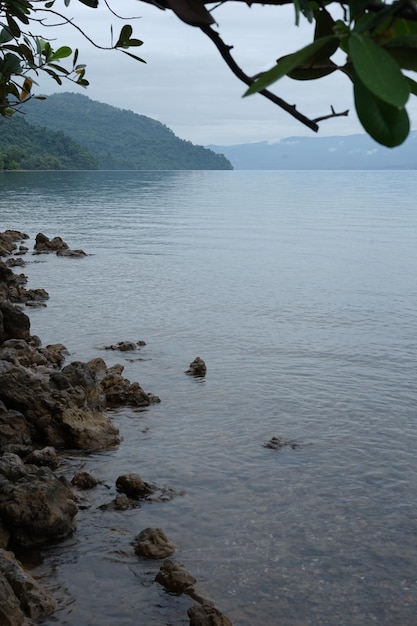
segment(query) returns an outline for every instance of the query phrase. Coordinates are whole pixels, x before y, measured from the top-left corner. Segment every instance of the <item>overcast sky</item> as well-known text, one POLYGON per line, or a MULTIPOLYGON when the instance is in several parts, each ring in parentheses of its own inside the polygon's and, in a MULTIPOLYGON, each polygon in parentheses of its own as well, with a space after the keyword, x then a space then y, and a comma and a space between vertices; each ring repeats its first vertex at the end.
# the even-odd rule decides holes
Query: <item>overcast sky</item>
MULTIPOLYGON (((48 94, 58 91, 77 91, 93 99, 157 119, 168 126, 180 137, 202 145, 213 144, 226 145, 262 141, 274 142, 293 135, 311 136, 315 134, 270 102, 258 95, 241 98, 246 88, 232 73, 221 58, 214 45, 199 29, 183 24, 171 11, 162 11, 139 0, 113 0, 112 6, 117 13, 126 17, 141 16, 135 20, 127 20, 133 27, 135 37, 144 41, 143 46, 130 50, 147 61, 144 65, 114 51, 98 51, 72 27, 53 28, 54 46, 66 44, 79 49, 79 61, 88 64, 86 77, 90 82, 88 89, 80 89, 68 83, 59 88, 53 80, 42 78, 35 92, 48 94)), ((297 29, 292 7, 248 6, 231 2, 216 9, 213 14, 218 24, 218 29, 225 43, 234 46, 232 53, 247 74, 251 75, 270 68, 280 56, 296 50, 311 42, 312 28, 303 17, 297 29)), ((318 81, 295 81, 285 78, 273 87, 274 92, 309 117, 316 117, 330 113, 331 104, 338 111, 350 109, 349 116, 332 119, 321 123, 318 135, 342 135, 363 132, 353 109, 351 84, 340 72, 318 81)), ((104 7, 96 10, 90 9, 73 0, 67 10, 62 0, 54 6, 81 26, 90 37, 103 46, 109 46, 111 23, 116 37, 123 24, 104 7)), ((416 109, 413 118, 417 119, 416 109)))

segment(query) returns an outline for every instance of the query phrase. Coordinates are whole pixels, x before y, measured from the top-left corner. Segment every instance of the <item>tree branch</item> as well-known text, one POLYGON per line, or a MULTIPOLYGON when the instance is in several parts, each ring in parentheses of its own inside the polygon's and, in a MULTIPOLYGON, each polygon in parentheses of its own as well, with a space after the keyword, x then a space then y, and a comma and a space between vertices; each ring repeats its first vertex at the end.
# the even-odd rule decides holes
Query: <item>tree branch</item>
MULTIPOLYGON (((212 29, 208 24, 200 26, 201 31, 209 37, 216 47, 223 59, 235 76, 249 87, 256 81, 246 74, 235 61, 230 53, 232 47, 225 44, 218 33, 212 29)), ((310 119, 298 111, 295 105, 291 105, 268 90, 265 89, 258 92, 263 96, 284 110, 303 124, 315 132, 320 129, 315 121, 310 119)))

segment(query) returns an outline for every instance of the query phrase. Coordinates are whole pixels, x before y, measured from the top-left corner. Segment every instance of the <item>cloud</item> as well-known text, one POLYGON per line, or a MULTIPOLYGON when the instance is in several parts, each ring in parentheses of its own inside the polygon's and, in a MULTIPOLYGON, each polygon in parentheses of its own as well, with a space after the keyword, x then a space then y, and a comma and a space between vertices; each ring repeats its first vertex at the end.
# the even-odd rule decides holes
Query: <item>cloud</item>
MULTIPOLYGON (((195 143, 224 145, 262 141, 277 141, 288 136, 313 135, 311 131, 274 105, 257 95, 242 99, 245 87, 230 71, 211 42, 200 30, 182 23, 169 11, 162 11, 143 2, 126 0, 122 7, 113 3, 115 10, 127 17, 142 16, 135 20, 127 20, 134 27, 134 36, 144 41, 144 45, 131 51, 146 59, 146 65, 115 52, 95 49, 73 28, 68 26, 50 31, 59 36, 59 42, 79 47, 79 60, 86 63, 90 87, 83 93, 93 99, 149 116, 166 124, 178 135, 195 143)), ((233 46, 232 54, 250 76, 272 66, 278 57, 301 48, 312 40, 312 27, 304 20, 299 28, 295 27, 293 7, 248 6, 233 2, 219 7, 214 14, 220 25, 220 32, 226 44, 233 46)), ((314 117, 329 114, 331 104, 337 110, 351 109, 349 116, 329 120, 321 124, 320 135, 339 135, 363 132, 352 109, 352 89, 347 77, 334 74, 319 81, 294 81, 284 79, 273 89, 278 95, 308 116, 314 117)), ((110 22, 116 37, 123 23, 109 14, 104 5, 101 9, 93 10, 73 1, 68 8, 69 13, 90 37, 103 46, 110 46, 110 22)), ((41 79, 37 93, 78 90, 69 83, 59 88, 53 81, 41 79)))

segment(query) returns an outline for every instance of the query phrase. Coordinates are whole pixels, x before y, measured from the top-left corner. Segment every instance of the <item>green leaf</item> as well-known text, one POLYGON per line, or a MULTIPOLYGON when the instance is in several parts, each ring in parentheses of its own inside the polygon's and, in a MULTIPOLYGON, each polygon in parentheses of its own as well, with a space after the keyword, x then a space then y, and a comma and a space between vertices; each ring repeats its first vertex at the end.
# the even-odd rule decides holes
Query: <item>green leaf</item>
POLYGON ((8 24, 10 32, 13 36, 17 38, 21 36, 21 31, 18 25, 14 19, 9 15, 11 14, 7 14, 6 17, 8 24))
POLYGON ((7 29, 3 28, 0 32, 0 45, 10 42, 14 38, 12 34, 7 29))
POLYGON ((278 60, 277 65, 262 74, 251 86, 244 94, 244 97, 261 91, 284 76, 288 74, 299 66, 308 63, 315 55, 319 53, 332 41, 337 41, 336 37, 332 36, 328 36, 317 40, 304 48, 290 55, 285 56, 278 60))
POLYGON ((115 46, 116 47, 128 47, 127 43, 133 31, 132 27, 128 24, 123 26, 120 33, 119 38, 115 46))
POLYGON ((332 17, 328 11, 324 8, 314 12, 314 16, 316 21, 314 36, 315 41, 325 36, 334 35, 334 31, 333 30, 335 23, 332 17))
POLYGON ((310 24, 313 20, 314 15, 309 0, 293 0, 295 11, 295 22, 298 27, 299 23, 299 18, 300 12, 307 18, 310 24))
POLYGON ((52 56, 53 60, 57 60, 69 57, 72 53, 72 49, 70 47, 66 46, 62 46, 55 51, 54 52, 52 56))
POLYGON ((403 143, 409 134, 410 127, 408 115, 405 109, 392 106, 381 100, 377 97, 356 77, 354 81, 354 94, 356 110, 361 123, 368 134, 379 143, 388 147, 394 147, 403 143))
POLYGON ((79 0, 79 2, 91 8, 97 8, 98 6, 98 0, 79 0))
POLYGON ((79 51, 78 49, 75 49, 73 59, 73 68, 75 68, 76 64, 78 59, 79 51))
POLYGON ((19 57, 11 53, 7 53, 4 57, 1 70, 5 74, 20 74, 22 71, 21 62, 19 57))
POLYGON ((417 71, 417 36, 412 34, 394 38, 390 40, 385 44, 384 48, 395 60, 401 68, 414 71, 417 71))
POLYGON ((410 78, 411 77, 406 77, 408 83, 410 88, 410 91, 412 94, 417 96, 417 82, 410 78))
POLYGON ((397 18, 391 26, 391 29, 394 31, 395 35, 399 36, 411 34, 417 34, 417 22, 400 18, 397 18))
POLYGON ((313 65, 300 66, 288 73, 288 77, 294 80, 314 80, 319 79, 331 74, 338 69, 338 66, 330 60, 328 60, 326 65, 313 64, 313 65))
POLYGON ((132 58, 138 61, 146 64, 146 61, 143 59, 125 50, 122 50, 120 51, 132 58))
POLYGON ((349 39, 349 54, 356 73, 364 85, 379 99, 393 106, 400 107, 404 106, 408 99, 409 95, 409 88, 398 64, 387 51, 376 44, 369 38, 361 35, 353 31, 349 39))
POLYGON ((350 22, 351 22, 357 19, 364 11, 366 7, 369 3, 369 0, 350 0, 349 3, 349 12, 350 22))

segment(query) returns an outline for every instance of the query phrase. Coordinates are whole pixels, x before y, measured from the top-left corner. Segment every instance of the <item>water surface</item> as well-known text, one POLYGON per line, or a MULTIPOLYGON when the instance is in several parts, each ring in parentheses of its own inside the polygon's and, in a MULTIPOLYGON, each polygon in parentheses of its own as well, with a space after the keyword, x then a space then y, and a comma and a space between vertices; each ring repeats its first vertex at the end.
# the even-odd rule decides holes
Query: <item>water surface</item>
POLYGON ((162 527, 177 549, 176 556, 198 580, 198 588, 239 626, 294 626, 415 626, 417 620, 416 565, 417 561, 416 378, 416 335, 417 185, 413 172, 34 172, 1 174, 0 228, 16 228, 31 234, 59 235, 72 246, 92 254, 82 260, 30 255, 27 269, 31 287, 45 287, 51 296, 46 309, 31 310, 32 331, 45 343, 63 342, 71 353, 68 361, 104 357, 108 364, 123 362, 126 376, 161 397, 162 403, 140 412, 122 408, 113 415, 124 439, 118 449, 85 457, 67 454, 60 470, 70 477, 76 469, 86 468, 106 483, 89 495, 93 506, 79 512, 78 531, 67 541, 43 550, 32 572, 59 597, 60 608, 44 625, 74 626, 186 625, 190 599, 169 595, 153 581, 160 564, 137 559, 130 542, 146 526, 162 527), (98 507, 114 498, 116 477, 126 471, 137 471, 144 479, 184 493, 169 502, 148 503, 128 512, 101 511, 98 507), (147 344, 138 354, 103 352, 102 347, 123 340, 144 340, 147 344), (197 354, 207 362, 208 374, 204 380, 191 379, 183 373, 197 354), (272 451, 261 446, 274 435, 301 444, 272 451))

